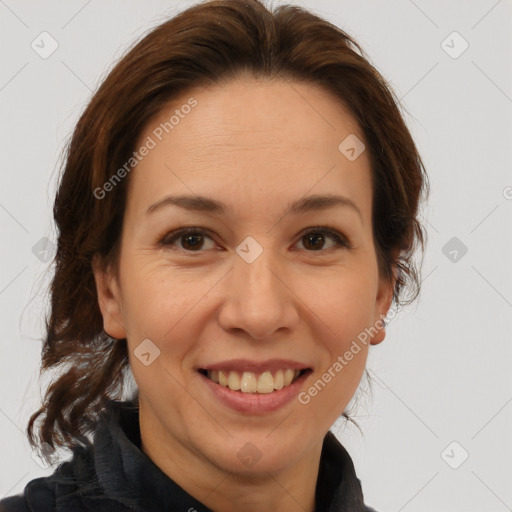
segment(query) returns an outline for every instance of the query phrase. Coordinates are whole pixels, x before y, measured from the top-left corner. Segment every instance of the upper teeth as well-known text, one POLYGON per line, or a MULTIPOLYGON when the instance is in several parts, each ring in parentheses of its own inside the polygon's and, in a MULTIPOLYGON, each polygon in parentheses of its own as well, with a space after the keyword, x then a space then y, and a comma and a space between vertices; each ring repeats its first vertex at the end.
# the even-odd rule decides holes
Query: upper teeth
POLYGON ((243 372, 240 376, 240 373, 235 371, 225 371, 207 370, 207 377, 215 382, 232 390, 239 391, 246 393, 269 393, 275 390, 279 390, 286 386, 290 385, 295 378, 300 374, 300 370, 287 369, 282 371, 281 369, 276 371, 274 376, 270 371, 266 371, 258 375, 252 372, 243 372))

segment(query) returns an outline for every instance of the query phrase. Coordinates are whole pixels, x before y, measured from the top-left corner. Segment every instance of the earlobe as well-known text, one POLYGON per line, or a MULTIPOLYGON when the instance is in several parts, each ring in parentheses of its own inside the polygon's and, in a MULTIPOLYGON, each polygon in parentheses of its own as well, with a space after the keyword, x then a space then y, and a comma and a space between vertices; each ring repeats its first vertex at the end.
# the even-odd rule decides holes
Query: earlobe
POLYGON ((99 256, 95 255, 92 262, 92 266, 96 287, 98 304, 103 318, 104 331, 113 338, 118 339, 123 339, 128 336, 124 327, 121 303, 121 298, 119 286, 116 278, 111 271, 110 267, 105 268, 102 264, 99 256))
POLYGON ((378 319, 380 320, 377 320, 374 327, 377 331, 377 332, 372 338, 370 344, 372 345, 376 345, 384 341, 386 334, 385 328, 385 324, 383 319, 378 319))
POLYGON ((376 345, 384 341, 386 334, 384 319, 388 312, 392 304, 393 299, 393 295, 396 279, 394 274, 392 281, 385 281, 384 279, 380 279, 378 295, 377 294, 376 309, 377 317, 374 321, 374 331, 377 331, 370 342, 372 345, 376 345))

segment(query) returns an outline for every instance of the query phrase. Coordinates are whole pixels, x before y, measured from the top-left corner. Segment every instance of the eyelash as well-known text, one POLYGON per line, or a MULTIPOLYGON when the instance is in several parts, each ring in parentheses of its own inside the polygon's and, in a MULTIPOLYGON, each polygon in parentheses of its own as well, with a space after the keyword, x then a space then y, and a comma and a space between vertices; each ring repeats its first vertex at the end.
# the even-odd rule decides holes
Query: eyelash
MULTIPOLYGON (((350 249, 351 245, 347 238, 338 231, 328 226, 316 226, 302 231, 299 236, 299 240, 310 233, 321 234, 326 234, 335 240, 338 247, 343 247, 350 249)), ((191 227, 189 228, 182 228, 166 234, 159 242, 163 247, 170 246, 181 237, 190 234, 205 235, 212 239, 209 230, 191 227)), ((336 247, 328 249, 312 250, 306 251, 313 253, 317 252, 319 253, 335 249, 336 247)), ((201 250, 193 251, 185 249, 179 249, 187 253, 196 253, 205 252, 201 250)))

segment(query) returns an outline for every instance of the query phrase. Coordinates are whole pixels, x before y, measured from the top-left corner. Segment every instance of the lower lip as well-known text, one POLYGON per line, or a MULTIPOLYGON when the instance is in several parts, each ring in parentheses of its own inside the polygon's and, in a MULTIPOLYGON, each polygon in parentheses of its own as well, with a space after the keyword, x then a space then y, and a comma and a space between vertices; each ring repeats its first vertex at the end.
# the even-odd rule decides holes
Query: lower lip
POLYGON ((304 382, 308 377, 312 370, 309 370, 298 377, 291 385, 283 387, 281 390, 276 390, 270 393, 244 393, 240 391, 234 391, 226 387, 216 383, 198 371, 199 375, 219 401, 225 405, 239 412, 253 414, 261 414, 275 411, 283 407, 290 402, 297 396, 304 382))

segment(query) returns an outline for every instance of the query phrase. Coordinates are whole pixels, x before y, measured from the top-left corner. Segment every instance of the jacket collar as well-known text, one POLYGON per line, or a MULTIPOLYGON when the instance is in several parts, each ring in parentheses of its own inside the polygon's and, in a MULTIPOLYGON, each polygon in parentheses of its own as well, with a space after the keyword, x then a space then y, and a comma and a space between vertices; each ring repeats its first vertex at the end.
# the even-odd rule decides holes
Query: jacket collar
MULTIPOLYGON (((157 467, 141 449, 138 405, 136 401, 110 401, 98 425, 94 439, 94 463, 98 480, 110 499, 135 508, 141 507, 148 512, 159 512, 163 510, 195 510, 199 512, 212 512, 208 508, 187 493, 157 467)), ((356 475, 353 463, 348 453, 332 433, 328 432, 324 439, 316 490, 316 512, 362 512, 366 511, 360 482, 356 475)))

